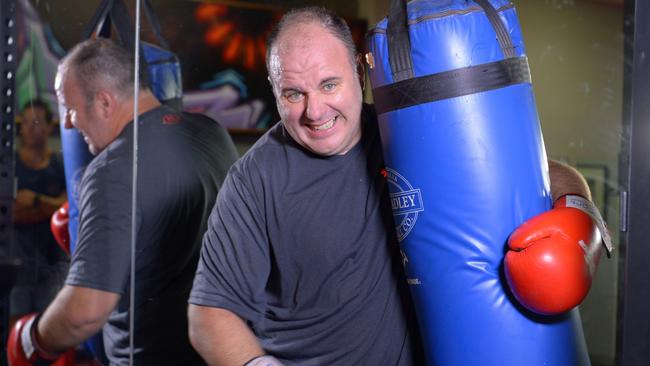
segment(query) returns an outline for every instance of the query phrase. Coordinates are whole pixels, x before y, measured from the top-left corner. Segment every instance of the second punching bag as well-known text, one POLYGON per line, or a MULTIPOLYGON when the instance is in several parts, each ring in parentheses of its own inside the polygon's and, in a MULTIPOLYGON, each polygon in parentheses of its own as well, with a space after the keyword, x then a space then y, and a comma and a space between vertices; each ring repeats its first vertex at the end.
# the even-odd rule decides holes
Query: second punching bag
POLYGON ((555 317, 542 317, 529 312, 519 305, 509 292, 503 273, 503 259, 509 234, 525 220, 549 208, 551 204, 547 162, 521 33, 513 4, 504 0, 476 0, 416 1, 394 1, 389 16, 369 32, 367 59, 383 146, 390 196, 400 248, 422 335, 428 365, 446 366, 469 365, 531 366, 536 365, 571 366, 589 365, 578 309, 555 317))

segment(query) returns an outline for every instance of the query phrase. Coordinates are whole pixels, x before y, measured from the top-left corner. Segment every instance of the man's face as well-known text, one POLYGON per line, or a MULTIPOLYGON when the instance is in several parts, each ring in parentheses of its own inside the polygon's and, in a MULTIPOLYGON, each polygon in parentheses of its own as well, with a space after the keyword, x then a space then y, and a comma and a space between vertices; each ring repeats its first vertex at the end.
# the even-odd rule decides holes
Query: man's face
POLYGON ((55 79, 55 89, 59 104, 65 107, 66 111, 64 121, 65 128, 77 128, 84 137, 85 142, 88 144, 90 152, 95 155, 105 148, 111 142, 106 140, 105 132, 101 129, 102 124, 94 108, 95 103, 88 107, 82 91, 78 86, 74 73, 63 70, 59 70, 55 79))
POLYGON ((48 138, 52 130, 51 122, 46 119, 46 114, 44 109, 40 107, 28 107, 23 110, 21 127, 20 131, 21 141, 24 145, 37 148, 42 148, 47 144, 48 138))
POLYGON ((316 23, 285 29, 272 48, 269 61, 270 79, 276 99, 277 108, 285 127, 294 140, 307 149, 319 155, 327 156, 347 153, 361 138, 361 126, 360 117, 362 101, 362 93, 358 75, 342 42, 316 23))

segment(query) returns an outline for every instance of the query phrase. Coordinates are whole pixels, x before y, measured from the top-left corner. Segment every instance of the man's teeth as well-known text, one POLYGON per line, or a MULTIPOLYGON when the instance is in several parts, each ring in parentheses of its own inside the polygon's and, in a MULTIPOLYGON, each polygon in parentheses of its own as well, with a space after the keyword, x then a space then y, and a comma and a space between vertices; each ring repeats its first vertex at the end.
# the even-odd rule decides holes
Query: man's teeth
POLYGON ((337 117, 333 118, 329 121, 319 126, 314 126, 313 128, 318 131, 326 130, 332 128, 336 119, 336 118, 337 117))

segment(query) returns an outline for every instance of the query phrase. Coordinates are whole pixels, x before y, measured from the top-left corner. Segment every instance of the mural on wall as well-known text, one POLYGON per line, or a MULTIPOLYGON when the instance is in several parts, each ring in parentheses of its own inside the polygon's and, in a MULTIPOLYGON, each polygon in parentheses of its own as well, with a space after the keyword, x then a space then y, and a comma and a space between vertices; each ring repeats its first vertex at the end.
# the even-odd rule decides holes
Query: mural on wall
POLYGON ((17 35, 16 39, 17 55, 16 89, 15 108, 19 109, 31 99, 38 98, 49 104, 55 116, 57 115, 57 103, 53 85, 58 62, 65 52, 54 37, 50 27, 41 21, 38 14, 31 4, 29 0, 19 0, 16 16, 17 35))
MULTIPOLYGON (((184 100, 184 109, 207 114, 231 129, 265 129, 278 120, 274 98, 268 81, 265 62, 266 54, 266 39, 272 28, 286 9, 268 5, 230 2, 226 5, 215 2, 199 2, 188 1, 176 3, 173 7, 165 7, 157 11, 162 23, 170 25, 173 18, 177 24, 163 31, 172 49, 178 54, 183 68, 184 100)), ((357 19, 346 19, 350 25, 355 42, 360 48, 367 26, 366 21, 357 19)))
MULTIPOLYGON (((213 118, 232 131, 263 131, 278 121, 274 98, 268 81, 265 62, 266 52, 266 39, 272 27, 286 9, 271 5, 228 2, 227 5, 212 1, 178 1, 154 10, 162 26, 162 32, 172 51, 178 55, 181 63, 183 87, 183 110, 205 114, 213 118)), ((18 23, 20 36, 18 40, 19 68, 17 78, 17 108, 33 97, 39 97, 49 102, 56 116, 57 105, 53 87, 57 63, 66 52, 55 38, 49 24, 43 21, 29 0, 19 0, 18 23)), ((355 43, 361 48, 367 25, 365 20, 355 19, 346 19, 350 25, 355 43)), ((142 20, 141 40, 156 44, 146 21, 142 20)), ((59 27, 53 19, 51 27, 59 27)))
POLYGON ((171 48, 179 55, 183 71, 184 96, 183 103, 185 110, 206 114, 230 129, 265 129, 275 121, 273 98, 266 77, 266 38, 272 26, 281 17, 282 11, 276 8, 262 7, 239 7, 212 3, 190 2, 179 2, 172 8, 165 8, 157 11, 164 25, 172 14, 178 24, 164 31, 171 48))

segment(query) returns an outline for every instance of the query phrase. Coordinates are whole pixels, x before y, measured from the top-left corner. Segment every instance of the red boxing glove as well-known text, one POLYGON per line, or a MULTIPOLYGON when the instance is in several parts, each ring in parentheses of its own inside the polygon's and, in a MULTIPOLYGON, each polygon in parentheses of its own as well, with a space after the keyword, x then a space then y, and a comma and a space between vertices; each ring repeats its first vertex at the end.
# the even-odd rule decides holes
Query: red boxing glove
POLYGON ((525 222, 512 233, 508 241, 510 249, 505 257, 505 275, 511 290, 519 302, 531 311, 546 315, 554 315, 568 311, 582 302, 589 290, 602 252, 602 240, 611 249, 611 240, 600 216, 591 202, 579 196, 562 196, 556 202, 553 209, 536 216, 525 222))
POLYGON ((68 229, 69 216, 68 211, 68 202, 66 201, 63 205, 52 214, 50 225, 51 230, 55 239, 58 244, 66 254, 70 255, 70 237, 68 229))
POLYGON ((51 361, 53 366, 70 366, 74 365, 74 350, 70 350, 62 354, 54 354, 46 352, 36 343, 35 333, 38 316, 35 312, 19 319, 9 333, 7 344, 7 359, 10 366, 30 366, 40 360, 51 361))

